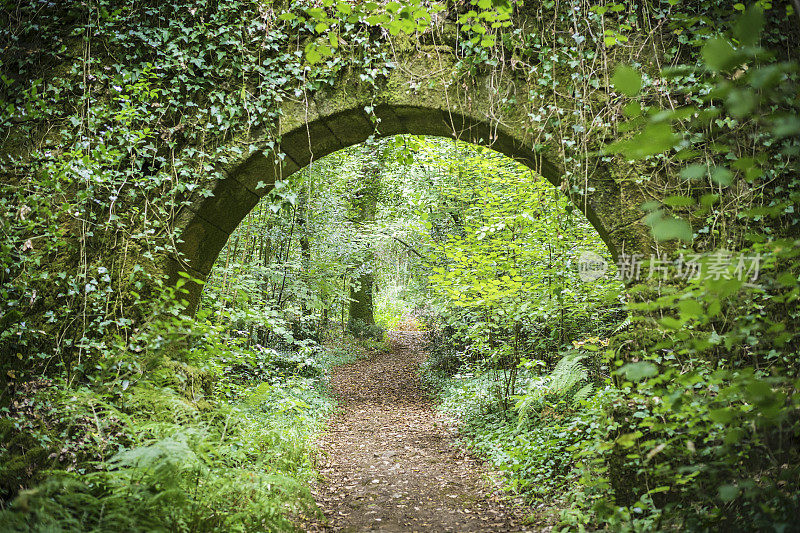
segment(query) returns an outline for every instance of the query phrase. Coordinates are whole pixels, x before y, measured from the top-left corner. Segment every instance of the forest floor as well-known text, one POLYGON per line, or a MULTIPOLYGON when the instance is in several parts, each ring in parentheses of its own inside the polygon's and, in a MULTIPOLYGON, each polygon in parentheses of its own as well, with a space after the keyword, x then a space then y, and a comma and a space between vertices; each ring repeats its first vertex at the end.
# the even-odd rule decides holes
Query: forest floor
POLYGON ((435 412, 433 403, 419 378, 418 369, 425 356, 422 345, 422 334, 418 332, 390 332, 391 351, 372 354, 369 358, 335 368, 331 378, 332 391, 339 402, 339 408, 320 441, 318 463, 323 478, 312 488, 315 498, 325 518, 304 527, 309 531, 492 532, 533 531, 532 527, 524 524, 525 511, 500 492, 496 478, 486 467, 457 445, 455 427, 435 412))

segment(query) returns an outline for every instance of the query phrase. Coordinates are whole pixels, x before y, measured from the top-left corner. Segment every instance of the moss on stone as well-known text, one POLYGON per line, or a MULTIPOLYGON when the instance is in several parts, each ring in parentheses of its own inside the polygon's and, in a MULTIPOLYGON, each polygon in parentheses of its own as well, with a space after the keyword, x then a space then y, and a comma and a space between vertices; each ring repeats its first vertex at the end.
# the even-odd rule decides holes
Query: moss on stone
POLYGON ((7 501, 23 489, 34 485, 43 480, 43 471, 53 466, 55 462, 49 458, 51 450, 38 443, 30 433, 18 431, 13 420, 3 417, 0 421, 0 499, 7 501))

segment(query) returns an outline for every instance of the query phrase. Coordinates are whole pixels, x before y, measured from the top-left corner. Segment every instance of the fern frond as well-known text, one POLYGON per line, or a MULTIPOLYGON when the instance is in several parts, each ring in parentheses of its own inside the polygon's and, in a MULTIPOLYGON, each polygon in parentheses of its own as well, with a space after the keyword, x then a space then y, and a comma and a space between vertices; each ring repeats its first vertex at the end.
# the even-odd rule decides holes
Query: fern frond
POLYGON ((586 401, 592 394, 594 390, 594 386, 591 384, 586 384, 575 393, 572 398, 572 406, 578 406, 582 401, 586 401))
POLYGON ((549 387, 552 393, 566 395, 574 386, 587 379, 588 374, 585 368, 580 362, 586 357, 581 354, 568 354, 559 361, 550 376, 550 382, 549 387))
POLYGON ((522 426, 530 415, 541 410, 548 404, 557 404, 563 402, 576 406, 590 397, 594 388, 588 381, 588 372, 582 361, 587 357, 583 354, 577 353, 569 353, 560 359, 550 374, 544 378, 531 381, 524 395, 516 397, 518 401, 515 405, 518 415, 518 427, 522 426), (577 387, 584 384, 581 388, 577 387))

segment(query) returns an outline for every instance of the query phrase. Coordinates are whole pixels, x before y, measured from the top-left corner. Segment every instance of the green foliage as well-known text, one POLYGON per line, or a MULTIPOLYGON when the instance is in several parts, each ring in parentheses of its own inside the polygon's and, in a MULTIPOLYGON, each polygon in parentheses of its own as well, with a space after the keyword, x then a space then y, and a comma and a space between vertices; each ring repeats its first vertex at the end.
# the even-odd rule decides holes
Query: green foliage
POLYGON ((16 414, 16 424, 24 424, 40 439, 55 438, 61 447, 61 460, 72 459, 73 469, 52 472, 45 483, 21 493, 0 517, 13 531, 55 527, 67 530, 106 530, 114 526, 133 531, 149 531, 284 530, 291 528, 290 516, 313 513, 315 508, 305 483, 314 472, 309 458, 310 444, 333 402, 321 395, 322 376, 316 371, 313 378, 304 377, 306 364, 278 365, 279 357, 258 371, 241 353, 234 363, 229 352, 221 352, 216 363, 209 355, 201 359, 209 369, 204 372, 177 364, 154 373, 152 377, 125 388, 124 395, 110 402, 89 389, 77 392, 49 387, 32 395, 29 412, 16 414), (46 411, 47 405, 61 405, 57 412, 46 411), (84 458, 96 456, 101 460, 87 464, 84 458), (230 403, 216 399, 219 395, 233 399, 230 403), (65 394, 74 396, 67 402, 58 398, 65 394))
MULTIPOLYGON (((698 99, 696 107, 674 110, 648 109, 643 132, 616 145, 628 158, 643 158, 675 147, 685 152, 674 170, 682 179, 695 181, 679 195, 672 196, 649 217, 655 238, 722 244, 745 256, 759 256, 761 269, 757 275, 735 275, 735 259, 724 265, 725 274, 712 274, 714 259, 736 257, 723 250, 702 255, 698 260, 701 275, 686 283, 656 292, 652 301, 633 304, 641 329, 655 329, 658 334, 643 341, 619 345, 620 352, 609 352, 620 368, 615 379, 629 401, 615 409, 621 434, 613 443, 597 443, 582 454, 587 459, 596 451, 620 471, 614 484, 617 505, 626 504, 621 514, 611 501, 597 507, 599 517, 616 524, 637 514, 651 523, 695 529, 748 527, 759 529, 791 527, 789 518, 798 506, 796 481, 797 448, 783 437, 798 432, 796 333, 797 315, 783 306, 796 299, 796 217, 784 208, 796 194, 797 140, 784 136, 784 116, 798 105, 788 94, 796 93, 796 63, 782 63, 759 45, 766 12, 757 5, 745 11, 733 26, 732 39, 718 34, 701 43, 699 66, 687 69, 705 83, 707 97, 698 99), (709 230, 709 220, 722 217, 738 217, 748 232, 719 234, 709 230), (651 128, 669 129, 672 123, 681 134, 662 144, 651 128), (775 208, 738 209, 742 201, 757 202, 762 199, 775 208), (747 193, 768 182, 773 191, 767 198, 747 193)), ((671 80, 687 71, 673 71, 671 80)))
MULTIPOLYGON (((434 348, 428 369, 477 446, 507 470, 515 488, 563 507, 566 527, 621 530, 790 528, 797 508, 798 358, 798 132, 796 15, 789 4, 706 2, 457 2, 445 13, 440 3, 298 2, 281 5, 252 0, 217 2, 62 3, 36 0, 4 6, 0 31, 0 127, 3 137, 0 189, 0 455, 4 501, 17 497, 1 518, 14 529, 281 529, 291 512, 307 512, 308 442, 330 404, 320 395, 326 366, 358 355, 346 345, 329 354, 318 346, 349 299, 349 281, 370 271, 368 248, 376 253, 381 321, 410 308, 428 307, 434 348), (528 94, 505 94, 484 105, 494 130, 494 111, 514 110, 530 119, 530 153, 562 168, 564 197, 527 171, 484 150, 406 137, 392 146, 399 163, 384 171, 376 224, 356 228, 346 205, 366 157, 356 149, 313 164, 296 182, 278 184, 230 240, 206 287, 198 319, 181 317, 189 276, 171 289, 162 277, 162 258, 177 255, 176 220, 208 196, 219 168, 243 157, 240 146, 252 131, 273 131, 283 102, 309 102, 348 69, 375 90, 394 66, 394 55, 423 42, 455 49, 458 72, 440 79, 468 100, 472 74, 505 83, 509 75, 527 80, 528 94), (619 283, 575 281, 576 241, 609 260, 606 249, 571 207, 603 195, 639 191, 657 200, 642 207, 660 251, 701 255, 699 280, 629 289, 634 320, 623 322, 619 283), (709 276, 720 249, 764 257, 758 279, 735 279, 733 267, 709 276), (602 356, 558 358, 574 342, 602 356), (607 191, 592 190, 589 177, 613 180, 607 191), (404 159, 399 144, 417 153, 404 159), (520 400, 516 418, 508 399, 520 400)), ((279 138, 267 138, 260 148, 282 160, 279 138)), ((626 220, 606 227, 627 236, 626 220)), ((364 113, 380 128, 373 104, 364 113)))
POLYGON ((389 297, 382 297, 382 293, 379 299, 376 303, 376 309, 375 314, 376 324, 385 330, 393 330, 410 317, 413 313, 414 309, 413 305, 406 301, 389 297))
MULTIPOLYGON (((429 233, 426 237, 429 256, 428 293, 454 335, 463 339, 465 349, 497 371, 496 378, 501 384, 503 402, 511 394, 519 365, 526 358, 545 359, 543 352, 555 351, 584 335, 593 334, 584 324, 587 319, 605 317, 594 325, 598 333, 613 327, 621 284, 613 279, 613 266, 605 278, 586 283, 579 278, 578 261, 582 252, 594 252, 612 264, 607 248, 569 202, 548 184, 520 165, 495 157, 485 150, 473 150, 460 146, 450 158, 448 177, 437 182, 438 210, 422 214, 429 233)), ((442 147, 434 144, 426 148, 433 153, 442 147)))
POLYGON ((563 406, 576 407, 591 395, 593 387, 592 383, 587 383, 588 374, 581 362, 586 356, 578 352, 563 355, 549 375, 542 379, 532 380, 524 394, 517 397, 516 408, 520 426, 533 413, 539 414, 546 407, 557 410, 563 406))
POLYGON ((472 8, 459 16, 458 21, 461 31, 465 33, 468 38, 468 43, 474 47, 491 48, 495 46, 499 29, 511 26, 511 15, 516 2, 512 0, 470 0, 472 8))
MULTIPOLYGON (((519 395, 519 424, 510 424, 485 373, 460 370, 450 382, 434 371, 447 356, 435 353, 430 374, 444 392, 444 409, 461 417, 470 442, 507 472, 512 484, 532 499, 552 499, 552 490, 565 495, 559 517, 567 527, 579 529, 602 524, 614 530, 786 528, 797 508, 797 448, 786 436, 797 433, 797 386, 796 313, 789 310, 796 299, 797 217, 789 206, 796 193, 797 138, 790 139, 796 104, 796 64, 782 61, 758 46, 775 39, 775 33, 759 35, 766 15, 778 20, 780 13, 742 8, 731 38, 699 32, 690 18, 673 21, 676 32, 695 35, 697 65, 671 69, 655 84, 651 74, 620 65, 611 82, 624 97, 637 99, 623 107, 630 123, 621 125, 620 132, 635 131, 633 138, 621 138, 604 149, 675 177, 676 186, 657 203, 643 206, 655 238, 711 251, 718 244, 746 256, 761 256, 759 279, 735 276, 735 259, 714 275, 714 263, 736 256, 725 250, 698 255, 699 276, 687 283, 632 288, 633 330, 619 329, 600 359, 617 367, 610 381, 584 383, 587 371, 568 356, 552 374, 540 377, 526 375, 537 365, 533 359, 517 379, 530 380, 519 395), (661 84, 690 103, 684 108, 657 107, 653 86, 661 84), (738 230, 718 231, 721 220, 737 221, 738 230), (761 205, 754 209, 739 209, 743 202, 761 205), (778 184, 765 196, 764 183, 778 184), (560 394, 547 385, 561 383, 560 394)), ((607 46, 621 42, 606 32, 607 46)), ((604 7, 594 10, 603 17, 610 11, 604 7)))
POLYGON ((376 324, 371 324, 357 319, 348 321, 348 330, 355 338, 381 340, 384 337, 385 331, 382 327, 376 324))
MULTIPOLYGON (((603 493, 600 488, 604 466, 582 464, 581 452, 593 443, 601 443, 613 433, 613 426, 608 424, 608 407, 618 392, 606 386, 587 396, 586 388, 577 386, 584 378, 585 370, 580 368, 580 357, 573 354, 562 359, 559 368, 543 378, 526 369, 520 380, 528 382, 525 393, 518 397, 530 405, 518 405, 525 424, 512 423, 502 412, 496 397, 492 393, 488 376, 484 374, 459 374, 446 383, 441 393, 443 410, 461 421, 461 428, 476 451, 488 457, 506 477, 508 489, 519 492, 542 509, 540 518, 558 521, 560 509, 589 509, 603 493), (572 387, 555 389, 556 385, 573 383, 572 387), (591 480, 591 485, 582 477, 585 473, 591 480)), ((584 516, 580 524, 586 524, 589 518, 584 516)))
POLYGON ((305 486, 295 478, 298 466, 302 467, 302 452, 285 457, 293 449, 276 430, 267 429, 257 413, 242 410, 227 412, 227 418, 211 426, 176 431, 167 423, 150 423, 144 429, 155 434, 167 434, 140 446, 125 450, 111 457, 101 471, 78 476, 58 472, 41 486, 22 493, 2 517, 11 532, 55 527, 61 530, 101 531, 117 527, 132 531, 215 531, 221 528, 233 531, 249 531, 254 529, 281 530, 290 528, 287 513, 310 512, 312 501, 305 486))

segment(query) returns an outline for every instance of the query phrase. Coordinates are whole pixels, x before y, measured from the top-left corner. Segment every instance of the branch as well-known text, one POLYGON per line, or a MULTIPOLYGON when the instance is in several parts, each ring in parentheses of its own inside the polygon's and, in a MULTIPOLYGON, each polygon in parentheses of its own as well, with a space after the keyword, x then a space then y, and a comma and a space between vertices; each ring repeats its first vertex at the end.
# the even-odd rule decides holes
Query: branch
MULTIPOLYGON (((412 246, 405 242, 401 239, 392 234, 387 233, 381 230, 373 230, 375 232, 393 239, 408 249, 408 251, 412 252, 420 258, 425 260, 425 257, 412 246)), ((345 217, 348 221, 357 225, 362 225, 364 221, 358 221, 348 217, 345 217)))

